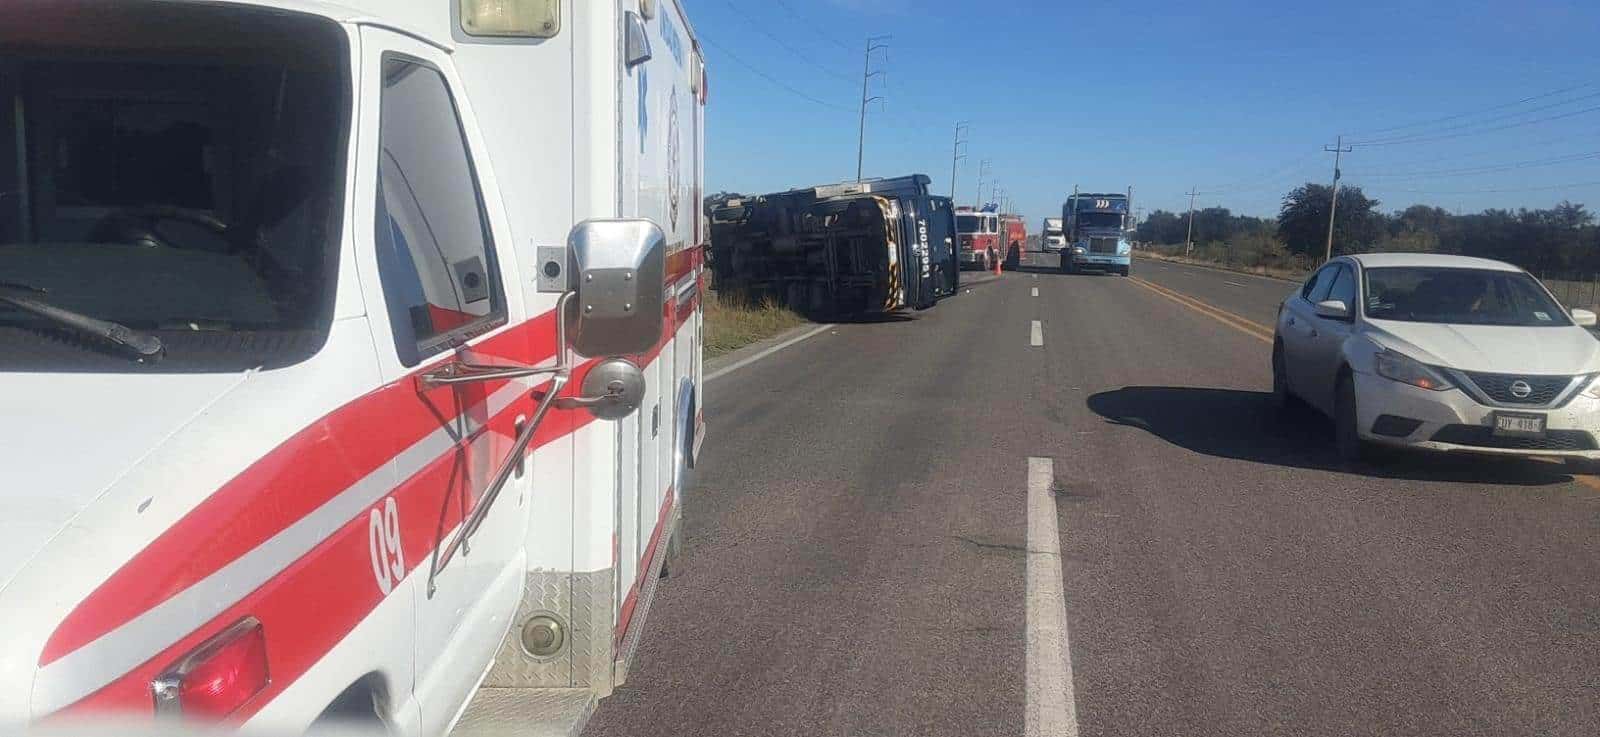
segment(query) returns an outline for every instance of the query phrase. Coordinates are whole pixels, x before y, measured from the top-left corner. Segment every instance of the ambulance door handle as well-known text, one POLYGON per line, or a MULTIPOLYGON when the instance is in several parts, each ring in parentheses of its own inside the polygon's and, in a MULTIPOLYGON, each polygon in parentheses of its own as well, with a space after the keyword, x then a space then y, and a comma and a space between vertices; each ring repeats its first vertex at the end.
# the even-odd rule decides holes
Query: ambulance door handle
MULTIPOLYGON (((516 467, 514 473, 514 478, 521 479, 524 475, 525 469, 526 453, 522 453, 515 456, 516 462, 516 467)), ((526 417, 519 415, 516 419, 514 425, 515 437, 521 437, 526 428, 526 417)))

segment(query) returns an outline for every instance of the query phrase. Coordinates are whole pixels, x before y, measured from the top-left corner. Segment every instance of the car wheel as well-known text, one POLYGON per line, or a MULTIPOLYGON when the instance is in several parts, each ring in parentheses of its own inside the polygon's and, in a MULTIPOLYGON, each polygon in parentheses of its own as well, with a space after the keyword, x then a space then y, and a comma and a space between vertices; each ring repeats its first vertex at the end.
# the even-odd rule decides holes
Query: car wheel
POLYGON ((1289 387, 1283 348, 1281 342, 1277 342, 1274 346, 1271 357, 1272 381, 1271 402, 1273 409, 1280 413, 1288 412, 1293 401, 1293 397, 1289 387))
POLYGON ((1336 391, 1334 419, 1336 448, 1340 459, 1347 463, 1356 463, 1371 460, 1370 444, 1360 438, 1358 427, 1357 401, 1353 385, 1353 378, 1347 374, 1339 379, 1336 391))

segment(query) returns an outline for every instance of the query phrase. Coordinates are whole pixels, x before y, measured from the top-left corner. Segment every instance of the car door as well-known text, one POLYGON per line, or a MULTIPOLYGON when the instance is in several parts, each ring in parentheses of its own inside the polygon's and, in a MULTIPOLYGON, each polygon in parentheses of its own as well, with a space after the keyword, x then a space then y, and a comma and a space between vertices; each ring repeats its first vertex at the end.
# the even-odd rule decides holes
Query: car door
POLYGON ((546 331, 532 331, 517 282, 514 243, 470 112, 446 53, 411 37, 368 26, 362 32, 361 99, 378 103, 361 105, 358 204, 355 228, 374 341, 387 383, 398 388, 384 418, 387 426, 414 425, 419 437, 392 460, 400 484, 394 496, 418 501, 388 509, 373 519, 374 570, 381 585, 409 567, 414 577, 416 692, 425 734, 442 734, 495 654, 521 592, 521 559, 531 474, 520 464, 491 506, 484 492, 508 456, 519 428, 534 411, 533 378, 437 385, 422 378, 455 362, 519 365, 555 351, 546 331), (486 515, 450 558, 442 555, 481 508, 486 515))
POLYGON ((1279 326, 1279 335, 1284 347, 1284 363, 1291 387, 1299 395, 1314 403, 1313 395, 1318 391, 1312 385, 1314 373, 1310 369, 1311 334, 1315 327, 1313 305, 1327 293, 1338 265, 1330 264, 1318 270, 1305 283, 1299 293, 1290 297, 1285 303, 1279 326))
POLYGON ((1317 301, 1332 300, 1343 301, 1351 311, 1351 318, 1339 318, 1316 315, 1313 308, 1305 348, 1302 352, 1307 380, 1303 387, 1307 400, 1331 412, 1334 398, 1334 384, 1342 356, 1342 348, 1352 329, 1354 315, 1357 308, 1357 284, 1354 270, 1348 264, 1337 264, 1325 293, 1320 294, 1317 301))

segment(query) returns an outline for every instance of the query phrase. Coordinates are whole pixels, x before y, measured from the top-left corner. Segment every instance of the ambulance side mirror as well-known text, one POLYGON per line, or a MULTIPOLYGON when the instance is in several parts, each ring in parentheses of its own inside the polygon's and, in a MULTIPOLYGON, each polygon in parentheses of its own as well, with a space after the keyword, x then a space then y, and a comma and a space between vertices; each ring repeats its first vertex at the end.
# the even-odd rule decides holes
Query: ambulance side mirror
POLYGON ((667 243, 663 229, 646 219, 597 219, 578 223, 568 236, 568 285, 573 293, 565 316, 568 347, 585 357, 608 357, 646 353, 657 344, 663 331, 664 283, 667 243))

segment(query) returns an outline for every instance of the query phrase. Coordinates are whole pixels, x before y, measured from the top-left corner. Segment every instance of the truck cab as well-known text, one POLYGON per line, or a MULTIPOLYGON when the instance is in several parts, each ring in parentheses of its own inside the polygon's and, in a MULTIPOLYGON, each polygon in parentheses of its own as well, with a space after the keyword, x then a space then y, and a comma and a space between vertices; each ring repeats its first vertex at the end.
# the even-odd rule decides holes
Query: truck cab
POLYGON ((1131 273, 1130 205, 1131 189, 1130 194, 1116 193, 1075 193, 1063 206, 1063 218, 1067 245, 1061 257, 1061 270, 1068 273, 1096 271, 1127 276, 1131 273))
POLYGON ((977 211, 969 207, 961 207, 956 212, 956 229, 958 234, 960 263, 962 268, 975 268, 988 271, 1002 258, 1001 236, 999 216, 993 211, 977 211))
POLYGON ((1045 218, 1042 223, 1040 244, 1043 251, 1053 253, 1061 252, 1065 245, 1065 241, 1062 218, 1045 218))

